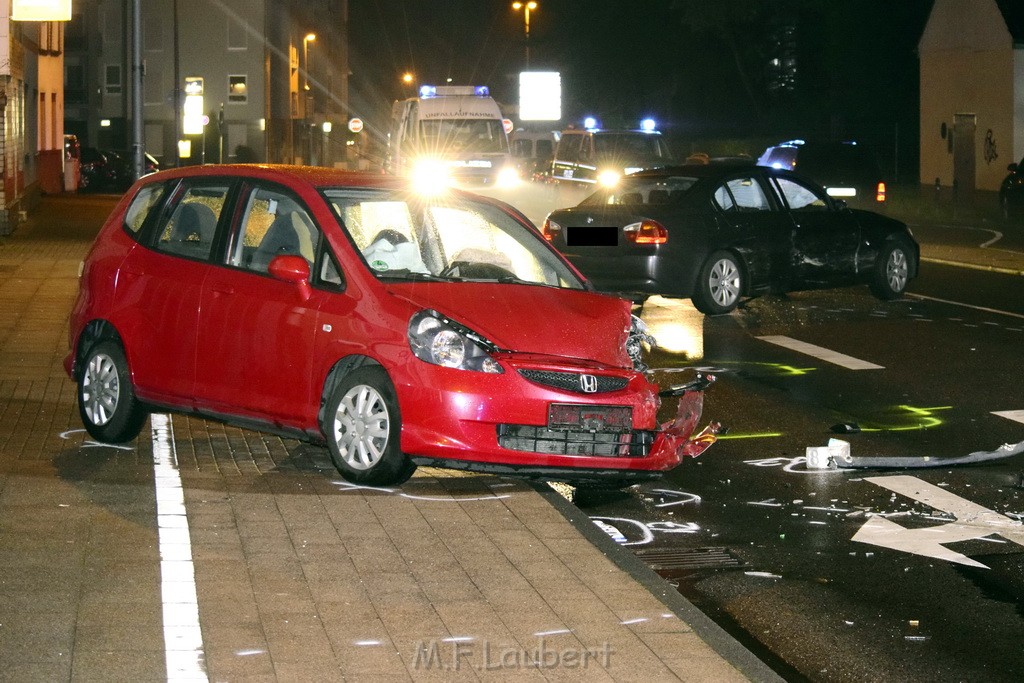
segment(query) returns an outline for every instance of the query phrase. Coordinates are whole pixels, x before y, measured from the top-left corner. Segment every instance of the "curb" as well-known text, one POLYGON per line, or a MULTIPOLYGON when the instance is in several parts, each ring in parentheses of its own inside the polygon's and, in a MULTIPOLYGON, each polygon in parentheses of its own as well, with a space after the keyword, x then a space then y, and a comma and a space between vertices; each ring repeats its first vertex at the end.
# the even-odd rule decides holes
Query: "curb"
POLYGON ((670 584, 628 550, 618 545, 605 533, 592 523, 588 516, 545 483, 535 482, 530 485, 591 543, 618 567, 629 575, 660 600, 718 654, 741 673, 752 681, 768 683, 783 683, 784 679, 737 640, 685 598, 670 584))

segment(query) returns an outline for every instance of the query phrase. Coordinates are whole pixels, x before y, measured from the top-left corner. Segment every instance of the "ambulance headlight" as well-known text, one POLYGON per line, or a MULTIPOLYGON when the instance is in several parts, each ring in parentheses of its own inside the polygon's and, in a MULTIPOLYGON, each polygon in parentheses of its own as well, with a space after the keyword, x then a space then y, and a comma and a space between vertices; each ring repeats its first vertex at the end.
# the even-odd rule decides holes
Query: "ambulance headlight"
POLYGON ((422 158, 416 160, 412 166, 410 175, 414 192, 425 195, 435 195, 445 191, 451 186, 451 177, 448 165, 440 159, 432 158, 422 158))
POLYGON ((614 187, 619 181, 622 175, 618 172, 613 170, 603 170, 598 175, 597 180, 599 184, 604 187, 614 187))
POLYGON ((511 188, 517 186, 521 180, 518 172, 516 168, 509 166, 507 166, 500 169, 496 178, 496 186, 500 188, 511 188))

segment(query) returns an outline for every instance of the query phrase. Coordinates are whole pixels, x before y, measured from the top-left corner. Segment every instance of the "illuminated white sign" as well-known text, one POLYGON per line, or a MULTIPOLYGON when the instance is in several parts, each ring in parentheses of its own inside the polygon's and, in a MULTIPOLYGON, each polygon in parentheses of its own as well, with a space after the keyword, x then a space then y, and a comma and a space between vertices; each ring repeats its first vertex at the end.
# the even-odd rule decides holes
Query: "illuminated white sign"
POLYGON ((188 135, 197 135, 203 133, 204 101, 203 93, 204 89, 204 82, 202 77, 186 77, 184 90, 186 94, 183 106, 183 134, 188 135))
POLYGON ((19 21, 71 21, 71 0, 12 0, 10 20, 19 21))
POLYGON ((520 121, 556 121, 562 119, 561 106, 561 91, 560 74, 556 72, 521 72, 519 81, 520 115, 520 121))

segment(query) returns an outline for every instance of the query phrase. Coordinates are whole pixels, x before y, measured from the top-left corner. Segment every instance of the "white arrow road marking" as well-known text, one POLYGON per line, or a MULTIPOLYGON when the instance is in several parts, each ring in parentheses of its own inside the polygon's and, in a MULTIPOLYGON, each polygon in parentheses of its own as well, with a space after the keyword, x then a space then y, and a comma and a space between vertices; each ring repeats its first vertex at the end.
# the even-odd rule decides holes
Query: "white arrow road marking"
POLYGON ((983 538, 995 534, 1024 546, 1024 524, 912 476, 900 475, 887 477, 869 477, 864 480, 953 515, 957 521, 932 527, 909 529, 880 516, 871 517, 857 532, 851 540, 981 568, 989 568, 961 554, 945 548, 943 544, 983 538))
POLYGON ((774 336, 759 336, 758 339, 828 362, 853 370, 884 369, 884 367, 821 347, 784 336, 772 335, 774 336))
POLYGON ((993 414, 1014 421, 1021 423, 1024 423, 1024 410, 1010 410, 1008 411, 993 411, 993 414))

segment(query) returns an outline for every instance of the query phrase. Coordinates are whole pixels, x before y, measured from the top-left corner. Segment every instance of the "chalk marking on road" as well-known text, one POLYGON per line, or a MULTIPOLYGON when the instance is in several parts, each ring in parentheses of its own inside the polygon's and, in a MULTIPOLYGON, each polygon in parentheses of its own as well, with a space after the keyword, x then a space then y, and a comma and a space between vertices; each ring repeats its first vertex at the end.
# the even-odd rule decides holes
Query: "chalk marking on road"
POLYGON ((905 296, 912 298, 963 307, 984 312, 1012 317, 1020 319, 1024 319, 1024 314, 1020 314, 991 308, 973 305, 961 302, 932 297, 914 293, 909 293, 905 296))
POLYGON ((851 540, 900 551, 948 561, 974 567, 988 569, 985 565, 947 548, 943 544, 980 539, 995 534, 1020 545, 1024 545, 1024 524, 912 476, 898 475, 886 477, 866 477, 864 480, 954 516, 957 521, 931 527, 919 528, 906 528, 880 515, 873 516, 857 531, 851 540))
POLYGON ((785 336, 778 335, 758 336, 757 338, 775 345, 805 354, 815 358, 841 366, 851 370, 865 370, 884 369, 884 367, 815 345, 785 336))
POLYGON ((178 471, 171 418, 166 414, 152 414, 151 419, 151 433, 155 480, 165 654, 167 681, 208 681, 204 663, 205 656, 199 620, 195 573, 181 479, 178 471))
POLYGON ((1014 421, 1021 423, 1024 423, 1024 410, 1010 410, 1008 411, 993 411, 992 414, 1014 421))

